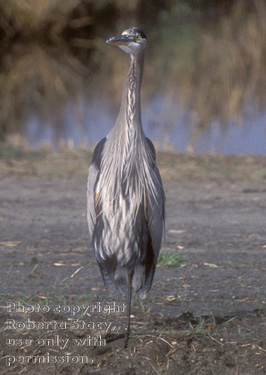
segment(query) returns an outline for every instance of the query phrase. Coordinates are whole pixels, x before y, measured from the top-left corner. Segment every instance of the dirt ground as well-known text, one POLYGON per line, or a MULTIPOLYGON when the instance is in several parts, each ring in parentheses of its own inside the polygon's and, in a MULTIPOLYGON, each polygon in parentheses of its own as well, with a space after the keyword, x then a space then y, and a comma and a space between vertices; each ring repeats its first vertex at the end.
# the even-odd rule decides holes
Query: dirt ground
POLYGON ((266 374, 266 158, 250 156, 190 155, 159 154, 158 159, 167 198, 167 213, 165 237, 162 246, 165 261, 161 260, 158 265, 151 293, 145 301, 134 298, 132 310, 132 335, 127 349, 123 348, 122 336, 125 324, 124 297, 107 295, 89 243, 86 219, 86 177, 91 154, 85 151, 61 152, 57 153, 46 151, 32 153, 7 148, 0 156, 0 265, 1 282, 0 297, 0 374, 82 374, 107 375, 176 374, 241 375, 266 374))

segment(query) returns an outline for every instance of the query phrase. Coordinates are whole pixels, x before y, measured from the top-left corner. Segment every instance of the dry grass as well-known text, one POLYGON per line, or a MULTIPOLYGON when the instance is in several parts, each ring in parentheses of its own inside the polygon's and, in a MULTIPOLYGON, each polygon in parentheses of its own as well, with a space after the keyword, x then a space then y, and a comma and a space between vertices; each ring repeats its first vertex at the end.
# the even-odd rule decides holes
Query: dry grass
POLYGON ((70 13, 80 2, 80 0, 37 0, 6 0, 1 4, 2 8, 2 24, 11 27, 9 23, 11 20, 15 31, 19 31, 25 34, 29 34, 35 31, 38 31, 48 23, 58 25, 53 28, 53 33, 59 33, 64 27, 68 19, 70 13))
MULTIPOLYGON (((249 155, 247 156, 229 156, 214 154, 208 154, 192 155, 180 154, 161 152, 157 154, 157 160, 163 180, 165 181, 190 182, 208 182, 212 181, 220 183, 226 182, 266 182, 266 158, 249 155)), ((71 150, 62 147, 59 152, 55 152, 47 146, 36 152, 30 152, 27 147, 21 148, 5 144, 0 145, 0 178, 12 176, 19 178, 27 176, 36 176, 36 178, 57 180, 61 179, 86 181, 87 177, 88 167, 93 153, 85 149, 71 150)))
POLYGON ((27 121, 31 118, 33 113, 40 116, 47 124, 52 123, 59 137, 60 132, 64 127, 63 113, 66 104, 72 100, 76 103, 77 118, 81 118, 82 114, 78 112, 80 108, 80 93, 83 82, 81 76, 85 70, 76 58, 66 50, 61 49, 61 56, 52 55, 48 49, 35 43, 31 43, 23 47, 23 54, 18 53, 16 56, 6 55, 3 59, 5 69, 0 72, 1 100, 1 107, 0 132, 3 138, 11 131, 20 130, 22 122, 27 121))
POLYGON ((197 39, 192 43, 187 43, 181 47, 179 43, 173 42, 172 47, 161 56, 160 65, 166 67, 168 77, 163 83, 165 93, 165 111, 161 114, 165 116, 165 132, 169 134, 173 127, 177 125, 175 121, 171 121, 167 115, 177 106, 177 100, 187 109, 191 109, 191 115, 189 119, 189 124, 192 129, 192 135, 190 147, 193 150, 198 138, 204 130, 210 128, 215 122, 226 129, 227 124, 235 121, 241 124, 245 123, 245 114, 249 113, 249 119, 255 119, 259 112, 265 109, 265 90, 266 68, 265 58, 266 50, 266 6, 264 0, 249 0, 249 11, 245 1, 239 0, 233 8, 230 14, 219 19, 216 24, 211 26, 211 31, 204 27, 193 34, 197 39))
POLYGON ((194 74, 194 81, 198 86, 198 91, 202 94, 197 96, 195 103, 195 108, 205 124, 210 119, 214 119, 220 114, 221 121, 225 123, 237 117, 242 118, 244 112, 249 104, 254 106, 255 112, 260 108, 265 91, 264 83, 266 76, 265 56, 266 48, 266 26, 265 22, 266 12, 266 8, 265 3, 261 0, 256 0, 254 3, 255 7, 253 14, 245 14, 243 2, 238 3, 233 12, 232 16, 223 18, 218 26, 218 36, 213 36, 210 34, 204 36, 204 41, 202 49, 199 56, 200 70, 206 72, 203 76, 198 73, 197 80, 194 74))
MULTIPOLYGON (((255 115, 265 109, 265 92, 266 66, 265 61, 266 47, 266 6, 264 0, 250 0, 248 12, 245 1, 239 0, 229 15, 220 18, 215 25, 215 33, 198 25, 199 34, 195 43, 193 33, 186 39, 176 41, 178 29, 172 28, 171 37, 163 37, 161 42, 154 39, 154 46, 158 48, 152 61, 147 61, 143 94, 143 100, 147 102, 155 92, 164 92, 165 96, 161 113, 154 114, 154 124, 162 129, 162 136, 166 144, 171 131, 182 121, 173 114, 179 103, 189 112, 188 125, 191 130, 191 138, 187 149, 193 151, 199 136, 206 130, 217 124, 224 128, 234 120, 241 122, 248 110, 255 115), (163 70, 162 79, 158 73, 163 70)), ((21 48, 5 51, 1 58, 0 85, 1 116, 0 121, 0 136, 3 140, 10 131, 20 131, 22 124, 26 123, 35 111, 40 114, 41 122, 53 124, 56 136, 55 142, 59 142, 64 126, 63 114, 69 99, 74 98, 79 126, 84 127, 80 103, 84 94, 84 77, 88 76, 88 72, 66 46, 62 53, 62 40, 59 36, 68 24, 72 27, 82 27, 93 21, 92 15, 88 14, 88 9, 82 13, 81 18, 73 18, 73 11, 81 4, 81 0, 5 0, 1 4, 0 26, 11 36, 18 31, 25 36, 36 35, 37 44, 32 39, 21 48), (42 30, 48 30, 52 40, 56 42, 57 52, 52 51, 37 41, 42 30)), ((106 49, 104 40, 72 39, 71 44, 82 49, 92 47, 96 51, 91 60, 86 58, 91 67, 94 63, 101 71, 101 79, 97 78, 97 83, 91 78, 87 84, 88 90, 85 95, 97 96, 99 92, 106 93, 113 101, 111 106, 117 108, 121 95, 121 87, 127 62, 123 54, 114 49, 106 49), (101 63, 110 60, 109 64, 101 63)), ((121 13, 129 7, 137 9, 137 1, 121 8, 121 13)), ((103 0, 98 6, 99 8, 109 2, 103 0)))

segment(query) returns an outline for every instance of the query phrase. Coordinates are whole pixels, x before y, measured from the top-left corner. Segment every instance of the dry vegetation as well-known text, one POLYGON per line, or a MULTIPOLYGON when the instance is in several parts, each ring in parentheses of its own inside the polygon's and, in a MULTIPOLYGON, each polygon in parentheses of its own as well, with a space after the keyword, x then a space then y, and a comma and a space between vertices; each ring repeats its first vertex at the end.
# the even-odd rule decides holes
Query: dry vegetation
MULTIPOLYGON (((264 157, 252 156, 228 156, 216 154, 188 155, 163 152, 159 152, 157 156, 158 164, 164 181, 187 182, 200 182, 209 181, 221 183, 225 180, 232 182, 236 181, 244 183, 265 183, 266 179, 266 160, 264 157)), ((19 148, 10 144, 3 144, 0 148, 0 177, 14 176, 23 178, 26 176, 34 176, 43 180, 49 179, 56 180, 62 179, 67 180, 83 181, 88 172, 88 166, 93 153, 83 149, 70 150, 62 143, 60 152, 53 152, 50 145, 44 146, 39 151, 33 152, 29 151, 27 146, 19 148)))
POLYGON ((166 48, 165 53, 160 56, 155 68, 158 72, 159 66, 165 69, 168 79, 163 78, 161 83, 164 88, 165 98, 162 114, 165 118, 165 132, 168 134, 176 124, 176 120, 169 118, 169 113, 173 113, 174 109, 180 101, 184 108, 191 110, 188 125, 193 129, 190 147, 193 149, 202 131, 218 124, 224 129, 229 123, 236 122, 240 124, 254 121, 261 111, 265 111, 265 89, 266 67, 265 63, 266 43, 266 3, 262 0, 250 0, 248 8, 246 2, 239 0, 228 15, 221 17, 210 29, 208 24, 203 27, 198 27, 192 32, 192 42, 186 42, 187 33, 183 33, 184 44, 180 46, 180 38, 177 43, 173 38, 172 48, 166 48))
POLYGON ((233 119, 237 116, 242 117, 248 106, 252 106, 256 113, 264 104, 266 70, 265 66, 266 26, 264 21, 266 16, 266 10, 265 3, 260 0, 254 1, 254 13, 249 14, 245 13, 243 2, 238 3, 230 17, 224 17, 218 25, 216 35, 209 34, 204 36, 202 48, 199 54, 199 59, 200 67, 198 72, 194 72, 191 79, 187 85, 190 92, 196 91, 198 94, 195 99, 195 110, 201 120, 202 124, 208 124, 210 119, 220 118, 224 124, 233 119))
POLYGON ((9 36, 16 32, 22 33, 26 35, 31 35, 33 31, 38 32, 47 26, 47 24, 52 24, 51 35, 61 33, 69 19, 69 15, 80 2, 80 0, 41 0, 37 1, 33 0, 23 0, 19 1, 9 0, 5 0, 1 5, 2 10, 1 19, 1 25, 9 36))
MULTIPOLYGON (((62 115, 70 97, 74 99, 79 124, 84 127, 79 99, 84 95, 89 97, 105 92, 118 105, 124 75, 119 73, 125 68, 125 57, 113 50, 105 48, 104 40, 85 33, 86 38, 75 38, 72 30, 80 30, 89 25, 93 31, 97 25, 106 23, 106 16, 96 22, 92 9, 105 8, 108 4, 107 0, 100 3, 92 2, 86 8, 81 0, 42 0, 37 2, 33 0, 14 1, 8 0, 1 3, 0 27, 5 36, 1 42, 0 97, 1 103, 0 138, 4 139, 12 131, 21 131, 22 124, 28 121, 33 112, 40 113, 43 122, 50 118, 58 141, 64 127, 62 115), (86 52, 86 66, 73 54, 72 45, 86 52), (92 72, 92 66, 101 69, 101 78, 95 82, 92 72), (71 41, 64 39, 64 33, 67 28, 71 41), (22 37, 18 43, 13 36, 18 34, 22 37), (51 44, 43 43, 43 38, 48 38, 51 44), (84 78, 86 78, 86 91, 84 94, 84 78), (111 61, 108 65, 101 61, 111 61)), ((143 99, 150 98, 154 92, 166 93, 161 113, 156 115, 155 122, 159 119, 159 125, 164 124, 163 130, 167 137, 173 128, 179 125, 178 119, 168 117, 180 102, 190 114, 188 124, 192 130, 192 136, 189 148, 193 150, 198 137, 202 131, 211 127, 216 123, 225 128, 229 122, 245 120, 247 112, 256 116, 265 108, 265 83, 266 9, 265 0, 251 0, 248 8, 245 1, 239 0, 229 13, 215 20, 215 25, 204 26, 199 22, 187 38, 176 39, 179 32, 177 19, 179 8, 168 11, 165 23, 161 28, 162 38, 158 40, 158 30, 156 26, 148 30, 151 41, 147 64, 143 99), (169 35, 163 38, 165 31, 169 35)), ((126 6, 115 2, 122 16, 128 12, 133 15, 138 13, 140 3, 135 1, 126 6)))
POLYGON ((47 49, 35 43, 32 43, 23 48, 23 54, 18 53, 12 61, 8 55, 4 61, 5 67, 0 74, 1 96, 2 109, 0 122, 3 139, 11 130, 17 131, 21 126, 21 122, 28 121, 34 112, 46 121, 54 124, 58 135, 64 126, 62 115, 66 104, 71 100, 75 100, 77 112, 79 109, 80 92, 82 88, 81 79, 81 73, 85 70, 76 58, 66 50, 61 50, 61 56, 52 56, 47 49))

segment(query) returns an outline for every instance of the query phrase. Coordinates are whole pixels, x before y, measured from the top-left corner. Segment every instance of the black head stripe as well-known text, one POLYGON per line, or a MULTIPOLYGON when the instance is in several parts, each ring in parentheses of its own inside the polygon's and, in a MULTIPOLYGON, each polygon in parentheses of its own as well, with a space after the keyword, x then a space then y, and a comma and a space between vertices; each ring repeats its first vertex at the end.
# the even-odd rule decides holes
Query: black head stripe
POLYGON ((143 30, 140 29, 136 27, 133 27, 127 30, 124 31, 127 32, 132 35, 134 35, 139 34, 141 37, 146 39, 146 35, 143 30))
POLYGON ((140 28, 135 28, 135 32, 141 35, 141 37, 146 39, 146 35, 143 30, 139 29, 140 28))

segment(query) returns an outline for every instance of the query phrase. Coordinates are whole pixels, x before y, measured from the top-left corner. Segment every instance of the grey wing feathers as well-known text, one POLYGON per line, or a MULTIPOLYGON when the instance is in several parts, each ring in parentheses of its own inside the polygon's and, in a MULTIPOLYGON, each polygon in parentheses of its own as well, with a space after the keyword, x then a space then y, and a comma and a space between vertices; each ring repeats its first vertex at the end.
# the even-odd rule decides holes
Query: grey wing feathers
POLYGON ((156 156, 155 150, 153 144, 149 138, 146 138, 149 146, 154 158, 153 172, 154 172, 157 187, 155 196, 151 195, 148 201, 147 210, 147 215, 148 225, 152 242, 152 246, 154 251, 155 259, 156 263, 158 255, 160 249, 163 232, 164 228, 165 214, 165 196, 160 174, 157 166, 155 162, 156 156))
POLYGON ((98 172, 94 165, 92 163, 89 168, 88 178, 87 187, 87 219, 89 231, 90 238, 92 239, 92 235, 95 224, 96 216, 95 207, 95 203, 93 191, 94 191, 94 187, 98 173, 98 172))
POLYGON ((157 260, 158 254, 161 246, 161 242, 164 228, 165 212, 164 191, 162 186, 159 172, 157 166, 155 166, 154 171, 156 175, 158 182, 160 182, 160 187, 158 186, 157 196, 151 196, 148 203, 147 208, 147 213, 148 225, 152 242, 152 246, 154 251, 155 259, 155 263, 157 260))
POLYGON ((103 138, 96 146, 94 151, 92 160, 89 169, 87 187, 87 219, 89 231, 90 238, 92 239, 92 234, 95 226, 96 218, 95 204, 96 200, 94 188, 100 172, 102 153, 106 138, 103 138))
POLYGON ((165 211, 165 197, 162 183, 159 171, 157 166, 155 162, 155 150, 153 145, 151 141, 147 138, 148 144, 152 153, 153 157, 153 171, 156 182, 156 195, 150 194, 149 198, 146 203, 147 205, 146 218, 148 225, 149 234, 150 240, 150 246, 148 242, 146 263, 145 265, 146 269, 145 284, 140 291, 140 298, 146 298, 147 294, 151 287, 158 257, 161 245, 161 242, 164 229, 165 211))

